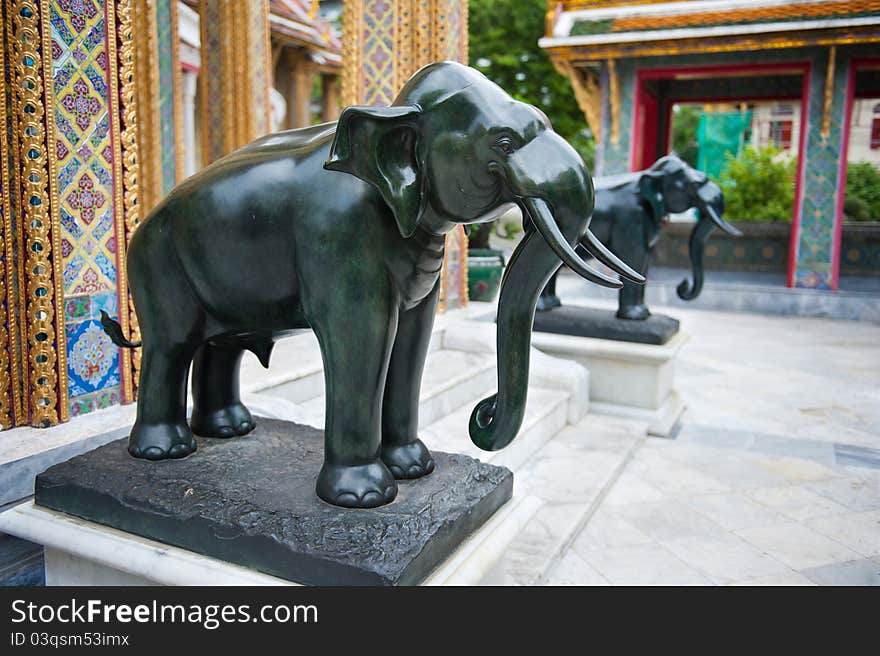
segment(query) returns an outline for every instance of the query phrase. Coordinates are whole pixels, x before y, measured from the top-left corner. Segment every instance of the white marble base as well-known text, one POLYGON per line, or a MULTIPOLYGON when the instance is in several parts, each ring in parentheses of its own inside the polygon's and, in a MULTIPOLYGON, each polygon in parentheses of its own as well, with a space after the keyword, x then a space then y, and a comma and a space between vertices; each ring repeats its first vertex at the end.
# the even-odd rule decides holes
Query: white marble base
MULTIPOLYGON (((199 554, 36 506, 30 501, 0 513, 0 531, 44 545, 45 549, 46 584, 54 586, 104 585, 109 586, 150 585, 298 585, 292 582, 199 554)), ((478 531, 466 540, 422 585, 472 585, 499 584, 503 582, 504 558, 510 544, 536 513, 543 502, 532 496, 515 496, 478 531)))
POLYGON ((649 421, 648 434, 667 437, 684 410, 684 405, 674 389, 674 362, 679 351, 690 337, 681 332, 664 345, 651 345, 540 332, 533 332, 532 346, 555 357, 573 360, 589 369, 589 386, 591 409, 595 412, 649 421))

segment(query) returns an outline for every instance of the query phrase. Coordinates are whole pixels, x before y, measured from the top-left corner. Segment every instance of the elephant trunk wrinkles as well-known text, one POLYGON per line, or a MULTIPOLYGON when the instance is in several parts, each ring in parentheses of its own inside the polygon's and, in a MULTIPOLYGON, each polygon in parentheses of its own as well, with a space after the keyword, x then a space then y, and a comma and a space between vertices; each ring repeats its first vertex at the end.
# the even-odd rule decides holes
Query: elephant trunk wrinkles
POLYGON ((687 301, 693 300, 699 296, 703 285, 704 277, 703 259, 706 243, 716 225, 702 212, 691 233, 689 240, 689 255, 692 267, 693 284, 687 279, 682 280, 677 289, 677 293, 680 298, 687 301))
POLYGON ((501 450, 512 441, 520 429, 524 415, 528 384, 531 334, 535 308, 539 294, 560 265, 560 260, 543 240, 539 232, 530 232, 522 241, 514 253, 505 272, 498 305, 497 328, 497 365, 499 385, 499 392, 479 402, 471 416, 469 431, 473 443, 485 451, 501 450))

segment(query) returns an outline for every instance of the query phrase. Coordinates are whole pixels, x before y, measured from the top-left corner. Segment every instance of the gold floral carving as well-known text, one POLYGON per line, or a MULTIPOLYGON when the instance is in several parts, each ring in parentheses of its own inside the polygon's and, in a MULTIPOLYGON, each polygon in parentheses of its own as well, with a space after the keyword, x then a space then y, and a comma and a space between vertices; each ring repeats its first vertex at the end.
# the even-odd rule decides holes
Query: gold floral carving
POLYGON ((601 140, 601 118, 602 98, 598 75, 594 70, 586 68, 574 68, 570 62, 553 59, 554 65, 560 74, 566 77, 570 80, 576 100, 597 142, 601 140))
POLYGON ((22 321, 27 342, 22 344, 30 394, 30 424, 44 428, 59 422, 59 378, 56 367, 63 364, 64 333, 55 326, 56 310, 53 302, 58 296, 54 283, 52 219, 50 211, 50 186, 55 173, 49 160, 48 143, 55 143, 46 132, 44 94, 46 102, 51 106, 51 85, 44 86, 44 68, 48 68, 51 80, 51 61, 43 61, 41 53, 52 52, 48 30, 40 31, 41 7, 34 0, 19 0, 13 4, 13 72, 14 110, 17 114, 21 173, 19 215, 24 231, 25 255, 23 277, 25 281, 26 296, 22 321))
MULTIPOLYGON (((10 405, 11 393, 14 377, 11 372, 12 365, 16 358, 10 356, 12 340, 9 334, 15 329, 11 311, 12 305, 7 288, 5 275, 0 275, 0 428, 6 429, 13 425, 14 417, 13 410, 10 405)), ((10 198, 10 178, 9 173, 10 157, 8 140, 4 134, 0 148, 0 161, 2 181, 2 207, 3 223, 0 235, 0 248, 9 266, 10 261, 8 244, 12 240, 11 217, 12 210, 10 198)), ((3 43, 0 47, 0 125, 7 126, 6 102, 7 94, 5 71, 6 71, 6 47, 8 42, 4 33, 3 43)))
POLYGON ((359 46, 363 20, 363 0, 343 0, 342 27, 343 70, 342 75, 341 102, 342 106, 357 105, 361 100, 360 82, 361 70, 361 50, 359 46))
MULTIPOLYGON (((117 26, 119 59, 118 64, 120 87, 121 122, 120 133, 123 202, 118 206, 124 208, 124 225, 117 224, 117 230, 124 229, 124 239, 117 239, 117 243, 127 245, 140 222, 140 207, 138 203, 139 181, 138 138, 138 120, 135 67, 135 48, 133 30, 133 0, 118 0, 117 5, 117 26)), ((123 371, 124 389, 135 390, 138 383, 141 360, 141 349, 123 350, 123 358, 130 357, 130 366, 124 367, 123 371)), ((130 334, 132 340, 140 340, 140 333, 134 306, 130 293, 120 298, 127 298, 127 308, 120 308, 119 319, 124 331, 130 334)), ((119 258, 120 265, 124 267, 124 258, 119 258)), ((128 278, 120 275, 120 280, 128 278)))
MULTIPOLYGON (((10 86, 3 98, 4 108, 11 110, 8 116, 12 133, 8 140, 4 140, 4 147, 9 147, 7 163, 4 167, 4 243, 7 309, 8 344, 10 359, 10 384, 14 406, 13 420, 16 426, 27 422, 28 400, 23 379, 27 368, 25 360, 26 347, 21 344, 22 336, 26 334, 26 316, 24 310, 23 279, 17 274, 16 263, 22 261, 24 249, 20 221, 16 222, 17 231, 13 226, 12 218, 20 200, 17 187, 21 170, 19 145, 17 141, 19 133, 16 97, 13 90, 15 77, 11 64, 8 60, 3 70, 4 84, 8 78, 10 86), (8 168, 10 158, 12 169, 8 168), (15 173, 10 178, 10 170, 15 173), (6 107, 7 98, 10 104, 6 107)), ((14 30, 12 15, 12 3, 7 6, 3 47, 6 57, 16 57, 12 46, 14 30)))
POLYGON ((632 57, 697 54, 796 48, 811 46, 824 46, 880 42, 880 36, 870 31, 854 28, 850 29, 820 30, 815 34, 804 31, 775 36, 765 35, 739 37, 669 40, 652 42, 644 41, 622 44, 572 45, 551 47, 547 49, 552 57, 570 61, 576 65, 580 62, 605 60, 611 58, 619 59, 632 57))

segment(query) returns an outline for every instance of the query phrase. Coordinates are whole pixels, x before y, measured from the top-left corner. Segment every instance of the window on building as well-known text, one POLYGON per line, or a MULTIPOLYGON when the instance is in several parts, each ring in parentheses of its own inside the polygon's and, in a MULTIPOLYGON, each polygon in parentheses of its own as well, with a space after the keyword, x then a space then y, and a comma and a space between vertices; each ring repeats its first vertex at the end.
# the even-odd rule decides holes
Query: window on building
POLYGON ((770 139, 776 147, 781 150, 791 149, 792 144, 793 120, 774 120, 770 122, 770 139))

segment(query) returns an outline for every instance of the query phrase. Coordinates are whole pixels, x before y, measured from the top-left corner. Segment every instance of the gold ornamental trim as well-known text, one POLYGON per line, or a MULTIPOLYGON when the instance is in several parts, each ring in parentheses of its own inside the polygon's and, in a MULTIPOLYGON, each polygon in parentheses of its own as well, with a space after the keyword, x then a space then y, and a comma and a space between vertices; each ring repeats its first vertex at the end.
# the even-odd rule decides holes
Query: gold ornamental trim
POLYGON ((360 89, 361 65, 361 39, 364 9, 362 0, 343 0, 342 23, 342 32, 343 66, 341 92, 341 103, 343 107, 359 104, 362 95, 360 89))
POLYGON ((161 120, 159 87, 157 13, 156 2, 149 0, 132 0, 134 10, 132 16, 133 23, 132 40, 134 47, 134 62, 135 88, 138 98, 140 123, 138 148, 141 162, 138 199, 144 215, 163 197, 161 120))
POLYGON ((823 103, 823 116, 820 134, 823 142, 827 142, 830 135, 831 125, 831 112, 833 97, 834 80, 836 61, 836 46, 829 47, 829 58, 827 66, 823 103))
MULTIPOLYGON (((1 275, 0 280, 0 428, 7 429, 13 425, 15 412, 10 403, 12 383, 16 378, 12 371, 16 358, 9 355, 15 352, 11 347, 13 343, 12 335, 14 328, 12 305, 6 283, 6 275, 1 275)), ((9 173, 10 157, 8 139, 4 133, 0 149, 0 160, 2 183, 2 198, 3 225, 0 234, 0 247, 4 255, 8 272, 10 263, 10 251, 9 244, 13 237, 11 225, 11 182, 9 173)), ((0 46, 0 125, 7 126, 7 90, 5 73, 6 69, 6 48, 8 41, 4 32, 2 46, 0 46)))
POLYGON ((553 46, 546 48, 551 57, 569 61, 573 63, 639 57, 765 50, 880 42, 880 34, 873 30, 847 29, 837 30, 822 30, 805 37, 806 32, 797 32, 773 37, 766 35, 759 37, 726 37, 720 40, 694 39, 671 40, 651 42, 634 42, 630 44, 575 45, 553 46))
POLYGON ((50 100, 51 86, 43 88, 44 69, 48 69, 51 78, 51 61, 40 56, 51 51, 48 29, 41 34, 41 12, 45 7, 32 0, 19 0, 13 4, 13 70, 14 110, 18 117, 21 178, 19 206, 24 235, 25 256, 23 277, 26 291, 22 321, 28 342, 22 344, 30 392, 30 423, 38 428, 58 424, 58 356, 63 350, 63 330, 56 332, 54 299, 58 296, 52 278, 55 271, 50 256, 53 247, 49 189, 54 172, 48 159, 47 125, 44 98, 50 100), (56 351, 56 336, 60 342, 56 351))
POLYGON ((570 80, 576 101, 586 120, 597 142, 601 142, 601 126, 602 96, 598 74, 594 70, 586 68, 575 68, 570 62, 553 59, 553 63, 558 72, 570 80))
POLYGON ((613 20, 611 32, 643 31, 689 27, 740 24, 752 22, 801 18, 808 20, 841 15, 880 11, 880 0, 834 0, 820 3, 803 3, 764 7, 758 6, 753 8, 724 10, 666 16, 619 18, 613 20))
MULTIPOLYGON (((119 0, 117 4, 118 66, 120 85, 119 99, 121 108, 121 124, 120 129, 122 197, 123 201, 119 206, 123 211, 124 221, 117 221, 117 235, 124 229, 124 239, 117 239, 118 244, 124 244, 126 253, 133 234, 140 222, 140 207, 138 203, 139 181, 138 136, 138 113, 135 74, 135 45, 133 39, 133 0, 119 0)), ((129 290, 125 296, 120 295, 119 322, 135 342, 141 338, 132 297, 129 290)), ((127 384, 132 391, 137 389, 141 363, 141 349, 129 350, 125 349, 122 353, 130 355, 131 363, 125 370, 129 379, 127 384)))
MULTIPOLYGON (((108 109, 110 116, 112 134, 120 137, 112 139, 113 161, 113 183, 117 263, 117 296, 119 307, 120 324, 127 335, 129 331, 129 323, 127 319, 129 300, 127 285, 127 271, 126 262, 127 246, 125 216, 125 177, 123 169, 121 111, 123 106, 121 94, 109 93, 108 98, 108 109)), ((107 7, 106 22, 108 55, 108 80, 110 89, 119 90, 119 65, 117 53, 118 24, 114 4, 110 3, 107 7)), ((119 349, 120 357, 121 394, 123 404, 132 401, 134 397, 132 351, 128 349, 119 349)), ((115 5, 121 10, 128 0, 124 0, 115 5)))

